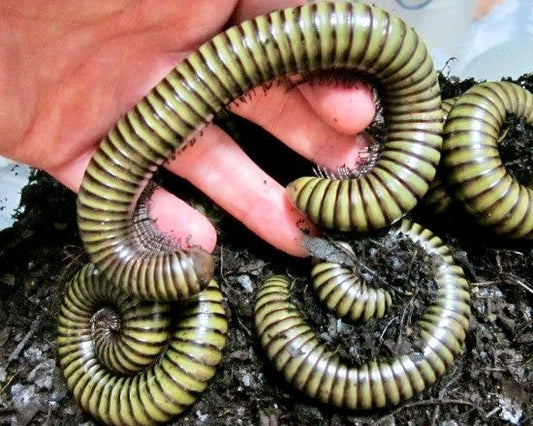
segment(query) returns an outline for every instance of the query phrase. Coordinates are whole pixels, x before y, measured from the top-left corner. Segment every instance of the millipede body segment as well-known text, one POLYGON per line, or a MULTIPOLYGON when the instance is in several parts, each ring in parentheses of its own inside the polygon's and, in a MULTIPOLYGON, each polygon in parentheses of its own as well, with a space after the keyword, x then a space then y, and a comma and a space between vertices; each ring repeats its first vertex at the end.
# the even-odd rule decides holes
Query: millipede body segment
POLYGON ((392 298, 390 292, 383 288, 373 288, 364 283, 359 276, 355 275, 352 269, 340 263, 322 261, 313 266, 311 273, 313 288, 318 297, 328 308, 336 313, 340 317, 345 318, 350 321, 362 320, 367 321, 373 318, 382 318, 386 313, 392 304, 392 298))
POLYGON ((444 129, 443 161, 449 186, 457 199, 461 201, 467 211, 473 215, 479 223, 488 227, 494 232, 512 238, 533 239, 533 189, 516 181, 505 168, 498 151, 498 143, 503 123, 508 113, 513 113, 520 117, 524 117, 528 124, 533 124, 533 94, 519 86, 508 82, 487 82, 473 87, 458 98, 448 115, 444 129))
POLYGON ((145 299, 165 301, 189 297, 198 292, 209 282, 214 269, 210 256, 199 249, 182 250, 174 243, 162 250, 156 250, 142 243, 146 238, 138 238, 134 225, 136 204, 140 195, 156 169, 181 147, 221 109, 253 88, 279 77, 297 73, 308 74, 327 69, 344 69, 348 72, 364 73, 374 80, 380 92, 388 131, 381 154, 372 170, 358 179, 332 180, 312 177, 302 178, 289 185, 288 193, 295 204, 323 227, 359 231, 386 226, 402 217, 426 192, 440 158, 442 124, 437 76, 426 48, 413 30, 402 21, 380 9, 347 2, 322 2, 275 12, 242 23, 216 36, 176 66, 149 94, 121 119, 102 142, 87 168, 78 197, 78 223, 84 247, 99 270, 111 281, 124 286, 125 290, 145 299))
POLYGON ((83 409, 106 424, 121 425, 151 425, 169 420, 192 404, 207 385, 207 381, 213 376, 221 359, 226 340, 227 321, 222 302, 223 297, 217 284, 213 281, 192 300, 184 303, 177 314, 168 303, 141 301, 128 295, 110 283, 89 264, 84 267, 69 284, 60 312, 58 331, 58 349, 59 361, 68 385, 83 409))
POLYGON ((323 344, 290 299, 290 281, 286 276, 276 275, 266 280, 259 289, 255 304, 255 319, 256 329, 267 356, 288 381, 297 389, 322 402, 346 409, 372 409, 397 404, 421 392, 442 376, 460 350, 468 330, 470 312, 468 284, 460 267, 456 265, 447 246, 430 231, 415 223, 405 220, 391 232, 398 233, 420 245, 427 253, 437 256, 438 262, 434 279, 437 285, 437 292, 416 325, 421 342, 420 350, 386 359, 372 360, 358 366, 349 366, 323 344))
MULTIPOLYGON (((428 190, 423 199, 424 204, 434 215, 441 215, 448 211, 448 209, 451 204, 453 199, 446 187, 443 174, 444 174, 443 168, 439 164, 436 175, 429 187, 428 190)), ((453 106, 457 98, 449 98, 442 101, 443 122, 445 123, 449 113, 453 106)))

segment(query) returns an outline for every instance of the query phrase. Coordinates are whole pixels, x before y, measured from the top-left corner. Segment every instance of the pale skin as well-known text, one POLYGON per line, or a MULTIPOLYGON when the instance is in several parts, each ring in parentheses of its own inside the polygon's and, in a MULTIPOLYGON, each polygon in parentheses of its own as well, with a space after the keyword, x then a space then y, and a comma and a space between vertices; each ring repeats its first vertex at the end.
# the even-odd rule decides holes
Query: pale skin
MULTIPOLYGON (((99 142, 119 118, 148 92, 172 67, 200 45, 228 26, 273 10, 303 4, 304 0, 217 0, 215 11, 211 0, 114 0, 4 0, 0 5, 0 155, 43 169, 73 191, 77 191, 88 163, 99 142)), ((254 164, 228 135, 211 124, 194 145, 175 156, 165 167, 188 180, 265 241, 290 254, 304 257, 307 253, 301 243, 303 232, 314 228, 290 204, 283 188, 254 164)), ((303 84, 288 92, 286 87, 274 87, 266 92, 258 90, 250 101, 231 107, 233 111, 263 127, 298 153, 326 167, 354 166, 365 140, 356 136, 374 119, 374 104, 370 92, 360 84, 350 88, 303 84)), ((164 190, 157 190, 153 195, 151 213, 162 230, 189 244, 198 245, 211 252, 216 244, 216 230, 200 213, 164 190)))

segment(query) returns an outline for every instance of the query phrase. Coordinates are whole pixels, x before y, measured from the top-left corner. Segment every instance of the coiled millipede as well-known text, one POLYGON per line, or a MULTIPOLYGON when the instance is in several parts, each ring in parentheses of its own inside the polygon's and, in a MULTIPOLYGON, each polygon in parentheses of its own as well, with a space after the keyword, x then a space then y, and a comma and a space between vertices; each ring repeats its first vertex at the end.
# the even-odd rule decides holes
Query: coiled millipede
POLYGON ((436 268, 435 281, 437 285, 437 293, 417 324, 422 342, 420 350, 397 356, 391 360, 381 359, 367 362, 359 366, 351 367, 342 362, 337 354, 327 350, 290 299, 290 279, 281 275, 272 276, 262 284, 256 297, 255 310, 255 324, 262 345, 268 357, 274 365, 294 387, 325 403, 348 409, 365 409, 378 408, 399 403, 422 391, 437 380, 445 371, 461 348, 469 323, 470 310, 468 284, 460 267, 455 264, 448 247, 443 244, 440 238, 418 224, 403 220, 392 232, 399 233, 417 243, 427 252, 438 256, 439 262, 436 268))
POLYGON ((164 300, 184 298, 196 293, 209 282, 214 268, 210 255, 198 249, 180 250, 175 243, 161 251, 144 244, 133 224, 137 199, 156 169, 225 106, 254 87, 282 76, 297 73, 308 75, 324 69, 343 68, 367 74, 379 87, 388 130, 383 149, 373 169, 360 178, 341 181, 312 177, 299 179, 289 186, 288 191, 295 204, 321 226, 357 230, 383 227, 403 216, 426 192, 440 158, 442 124, 438 81, 427 49, 413 30, 400 20, 379 9, 360 4, 323 2, 276 12, 247 21, 222 33, 203 45, 172 70, 145 98, 123 117, 103 141, 88 166, 78 195, 78 222, 85 249, 99 270, 111 281, 143 299, 164 300))
POLYGON ((176 324, 172 324, 172 307, 167 303, 141 301, 124 293, 96 272, 91 264, 84 266, 69 284, 60 312, 58 332, 58 354, 65 378, 76 399, 87 412, 107 424, 120 425, 151 425, 169 420, 194 402, 207 385, 207 381, 213 376, 222 357, 222 351, 226 341, 227 322, 222 302, 223 297, 217 284, 213 281, 193 299, 184 303, 177 317, 176 324))
POLYGON ((529 239, 533 238, 533 189, 519 183, 509 174, 501 160, 497 147, 502 125, 508 112, 524 117, 528 124, 533 124, 533 94, 517 85, 509 82, 488 82, 473 87, 458 98, 450 112, 444 126, 443 163, 445 167, 448 183, 456 198, 461 201, 467 211, 474 216, 479 223, 487 226, 495 233, 504 235, 508 237, 529 239))

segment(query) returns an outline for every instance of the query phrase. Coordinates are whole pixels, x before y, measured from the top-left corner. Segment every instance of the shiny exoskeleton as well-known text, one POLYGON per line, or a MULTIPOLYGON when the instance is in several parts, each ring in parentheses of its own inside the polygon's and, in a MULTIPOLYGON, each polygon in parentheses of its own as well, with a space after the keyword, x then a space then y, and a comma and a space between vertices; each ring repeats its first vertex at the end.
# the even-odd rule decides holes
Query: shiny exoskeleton
POLYGON ((79 404, 96 418, 111 425, 151 425, 169 420, 192 404, 206 387, 209 379, 215 374, 226 341, 227 321, 222 303, 223 297, 217 284, 213 281, 193 299, 180 306, 177 322, 173 324, 171 306, 167 303, 143 301, 129 295, 110 283, 89 264, 82 268, 69 284, 60 311, 58 331, 58 349, 59 361, 68 385, 79 404))
POLYGON ((134 219, 136 203, 153 172, 225 106, 251 89, 279 77, 296 73, 309 74, 322 70, 339 68, 367 74, 379 84, 383 112, 387 119, 387 133, 382 151, 371 171, 357 179, 333 180, 313 177, 301 178, 289 185, 288 192, 294 203, 319 225, 330 228, 362 231, 386 226, 402 217, 424 194, 434 176, 440 157, 442 124, 437 76, 426 48, 411 27, 383 10, 360 4, 321 2, 271 13, 240 24, 214 37, 176 66, 147 96, 125 115, 102 142, 87 168, 78 196, 78 223, 85 248, 100 272, 125 289, 144 299, 171 300, 188 297, 196 293, 209 282, 214 268, 210 256, 198 249, 183 250, 171 243, 161 251, 142 243, 148 238, 139 238, 134 219))
MULTIPOLYGON (((427 50, 414 31, 402 21, 380 9, 349 2, 321 2, 264 15, 231 28, 211 39, 175 67, 145 98, 126 114, 101 142, 86 171, 78 196, 78 222, 83 243, 95 266, 86 266, 69 285, 59 319, 59 358, 68 383, 84 409, 108 424, 151 424, 165 421, 180 412, 202 391, 220 359, 226 327, 219 290, 211 280, 215 265, 210 255, 198 248, 181 248, 168 237, 162 247, 151 243, 155 230, 149 221, 137 221, 136 205, 156 169, 190 140, 223 108, 257 86, 294 74, 311 75, 322 70, 337 69, 366 74, 378 85, 387 131, 381 152, 370 171, 355 179, 301 178, 290 184, 287 191, 293 203, 323 228, 362 231, 386 227, 412 209, 427 190, 439 161, 442 142, 442 111, 437 76, 427 50), (166 301, 191 299, 175 331, 169 334, 166 301), (108 304, 118 308, 124 317, 107 311, 108 304)), ((284 295, 285 279, 276 278, 258 294, 257 323, 268 353, 290 381, 322 400, 350 408, 367 408, 397 402, 420 391, 442 374, 460 348, 468 322, 468 295, 462 271, 451 262, 447 249, 429 232, 403 222, 400 229, 444 258, 437 277, 440 287, 438 298, 421 320, 421 335, 427 343, 424 353, 369 365, 358 370, 346 369, 332 357, 324 364, 311 365, 309 357, 284 363, 265 340, 276 340, 262 329, 273 327, 270 304, 286 311, 291 305, 271 293, 272 288, 284 295), (296 372, 290 365, 300 365, 296 372)), ((384 293, 376 306, 364 305, 359 317, 381 316, 391 302, 384 293)), ((293 321, 292 314, 279 320, 289 331, 305 325, 293 321)), ((306 349, 290 334, 288 339, 293 347, 306 349)), ((312 354, 322 356, 317 347, 312 354)))
POLYGON ((325 403, 348 409, 372 409, 397 404, 421 392, 443 375, 461 349, 469 325, 470 307, 469 285, 461 268, 455 264, 449 249, 438 237, 418 224, 405 220, 390 231, 405 236, 421 246, 428 254, 435 255, 438 260, 434 279, 437 285, 436 293, 417 323, 417 332, 422 343, 420 350, 386 359, 373 360, 358 366, 349 366, 335 353, 327 350, 314 331, 306 322, 290 298, 290 281, 286 276, 276 275, 263 282, 258 292, 255 305, 255 324, 262 345, 268 357, 274 365, 294 387, 325 403))
POLYGON ((517 239, 533 239, 533 189, 515 180, 507 170, 501 159, 498 148, 503 123, 508 112, 524 118, 528 124, 533 124, 533 94, 518 85, 504 81, 479 84, 470 89, 457 99, 446 120, 444 130, 443 161, 448 184, 454 195, 481 225, 487 226, 494 233, 517 239))

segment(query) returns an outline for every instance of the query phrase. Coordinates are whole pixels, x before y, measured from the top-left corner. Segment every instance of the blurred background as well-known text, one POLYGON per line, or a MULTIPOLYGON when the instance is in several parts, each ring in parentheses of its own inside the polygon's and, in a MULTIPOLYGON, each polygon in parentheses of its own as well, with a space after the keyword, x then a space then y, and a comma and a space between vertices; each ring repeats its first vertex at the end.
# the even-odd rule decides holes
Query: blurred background
MULTIPOLYGON (((448 76, 456 76, 462 79, 473 77, 479 80, 499 80, 503 77, 516 77, 533 71, 533 0, 370 0, 362 2, 382 7, 399 16, 415 28, 427 45, 434 59, 435 67, 448 76)), ((29 168, 0 157, 0 230, 10 226, 13 222, 12 216, 19 203, 21 188, 27 183, 30 172, 29 168)))
POLYGON ((507 76, 516 78, 523 74, 533 71, 533 0, 367 0, 363 3, 374 4, 394 13, 414 27, 430 49, 437 69, 448 75, 454 75, 463 79, 471 77, 487 80, 497 80, 507 76))

